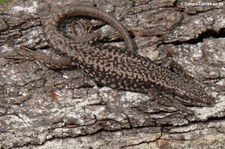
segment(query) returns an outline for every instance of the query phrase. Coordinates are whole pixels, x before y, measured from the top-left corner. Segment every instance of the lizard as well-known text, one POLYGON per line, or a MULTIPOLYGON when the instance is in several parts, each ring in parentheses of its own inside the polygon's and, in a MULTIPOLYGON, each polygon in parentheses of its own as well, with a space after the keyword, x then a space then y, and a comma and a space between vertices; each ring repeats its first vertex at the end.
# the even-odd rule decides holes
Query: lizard
MULTIPOLYGON (((26 50, 21 53, 31 60, 36 60, 48 67, 52 69, 62 69, 70 67, 75 67, 82 70, 87 76, 97 84, 109 87, 115 89, 150 94, 154 94, 156 100, 161 103, 175 107, 183 111, 191 113, 184 105, 203 106, 212 106, 215 102, 215 98, 207 94, 202 85, 193 78, 178 72, 175 72, 165 67, 158 65, 148 58, 140 55, 131 50, 126 50, 113 46, 93 46, 93 45, 80 48, 81 47, 75 45, 77 42, 64 36, 58 29, 60 23, 64 18, 79 16, 84 16, 93 17, 104 21, 110 24, 116 28, 116 26, 120 33, 124 31, 124 27, 118 29, 118 24, 104 16, 105 12, 95 8, 84 6, 75 6, 71 5, 63 8, 58 11, 52 13, 47 19, 45 23, 45 31, 46 38, 50 46, 61 56, 56 61, 42 52, 26 50)), ((121 33, 122 37, 124 38, 128 49, 133 49, 131 42, 126 40, 130 40, 129 34, 125 33, 121 33)))

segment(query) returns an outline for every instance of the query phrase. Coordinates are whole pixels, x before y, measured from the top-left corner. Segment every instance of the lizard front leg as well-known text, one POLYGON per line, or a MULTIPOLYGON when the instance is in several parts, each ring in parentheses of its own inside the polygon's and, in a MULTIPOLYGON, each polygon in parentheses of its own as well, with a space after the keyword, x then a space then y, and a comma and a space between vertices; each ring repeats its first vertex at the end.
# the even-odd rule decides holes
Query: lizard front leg
POLYGON ((173 72, 183 76, 187 78, 193 79, 192 77, 187 74, 181 65, 180 65, 171 58, 169 56, 168 58, 164 58, 166 59, 156 61, 157 64, 170 70, 173 72))

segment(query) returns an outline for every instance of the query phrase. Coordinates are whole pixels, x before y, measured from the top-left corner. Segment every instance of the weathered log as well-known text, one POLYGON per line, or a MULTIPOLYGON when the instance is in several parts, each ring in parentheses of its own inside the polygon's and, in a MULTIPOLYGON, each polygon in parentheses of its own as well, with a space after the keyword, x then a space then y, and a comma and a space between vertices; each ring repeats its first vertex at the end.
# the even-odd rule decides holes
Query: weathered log
MULTIPOLYGON (((5 148, 57 148, 158 148, 223 148, 225 124, 225 92, 224 88, 225 84, 225 50, 224 52, 225 42, 224 36, 225 32, 225 2, 216 2, 212 0, 208 3, 201 2, 192 3, 187 0, 180 2, 173 0, 157 0, 153 1, 147 0, 136 1, 100 0, 80 0, 75 2, 78 4, 95 6, 113 15, 125 25, 135 42, 138 53, 154 60, 162 60, 169 57, 181 65, 186 72, 205 86, 208 92, 216 98, 216 104, 212 107, 189 107, 194 111, 195 115, 183 113, 172 107, 165 107, 158 104, 151 96, 125 91, 119 91, 104 87, 97 86, 77 69, 57 71, 50 70, 34 61, 18 61, 3 58, 10 55, 17 55, 16 51, 22 47, 27 47, 34 50, 51 51, 44 37, 42 21, 52 10, 71 2, 61 1, 40 1, 36 0, 12 1, 0 6, 0 135, 0 147, 5 148)), ((105 38, 111 38, 110 43, 101 42, 104 44, 111 44, 122 47, 122 41, 114 30, 106 25, 100 28, 103 33, 108 31, 114 35, 105 38)), ((68 20, 62 23, 61 30, 70 34, 71 24, 74 20, 68 20)), ((91 22, 92 25, 100 22, 91 22)))

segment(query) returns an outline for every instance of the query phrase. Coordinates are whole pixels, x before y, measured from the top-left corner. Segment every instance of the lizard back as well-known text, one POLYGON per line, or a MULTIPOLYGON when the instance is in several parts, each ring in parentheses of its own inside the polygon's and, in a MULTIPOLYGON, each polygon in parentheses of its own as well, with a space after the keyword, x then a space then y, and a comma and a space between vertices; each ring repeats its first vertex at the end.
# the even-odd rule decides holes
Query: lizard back
POLYGON ((98 84, 110 87, 116 89, 132 91, 137 92, 148 93, 149 89, 153 88, 161 90, 163 92, 170 92, 170 94, 183 98, 184 101, 187 100, 199 102, 199 105, 211 105, 215 100, 205 92, 203 87, 193 79, 190 77, 185 77, 169 70, 156 64, 148 58, 139 55, 133 52, 129 51, 125 51, 116 47, 108 46, 104 46, 102 47, 90 47, 76 52, 80 57, 74 56, 73 59, 84 72, 94 81, 98 84))

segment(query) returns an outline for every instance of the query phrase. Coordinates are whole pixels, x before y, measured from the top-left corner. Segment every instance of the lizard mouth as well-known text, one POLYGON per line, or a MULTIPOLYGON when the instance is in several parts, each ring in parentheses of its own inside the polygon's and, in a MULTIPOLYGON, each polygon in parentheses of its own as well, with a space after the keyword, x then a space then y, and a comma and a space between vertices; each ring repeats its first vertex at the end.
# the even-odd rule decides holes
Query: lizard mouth
POLYGON ((180 89, 174 90, 173 96, 174 94, 174 99, 187 106, 198 107, 202 107, 204 106, 209 107, 214 105, 215 104, 215 100, 214 97, 213 97, 209 95, 201 88, 201 91, 199 88, 199 90, 191 88, 192 89, 190 89, 186 91, 180 89))

